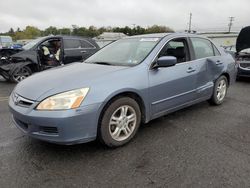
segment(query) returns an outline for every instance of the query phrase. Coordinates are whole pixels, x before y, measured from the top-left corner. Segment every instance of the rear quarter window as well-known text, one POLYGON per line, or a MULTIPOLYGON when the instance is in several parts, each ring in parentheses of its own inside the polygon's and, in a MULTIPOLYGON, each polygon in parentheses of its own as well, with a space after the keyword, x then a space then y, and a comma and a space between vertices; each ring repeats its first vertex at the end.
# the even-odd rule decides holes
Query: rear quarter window
POLYGON ((220 56, 221 55, 219 51, 215 45, 213 43, 214 55, 216 56, 220 56))

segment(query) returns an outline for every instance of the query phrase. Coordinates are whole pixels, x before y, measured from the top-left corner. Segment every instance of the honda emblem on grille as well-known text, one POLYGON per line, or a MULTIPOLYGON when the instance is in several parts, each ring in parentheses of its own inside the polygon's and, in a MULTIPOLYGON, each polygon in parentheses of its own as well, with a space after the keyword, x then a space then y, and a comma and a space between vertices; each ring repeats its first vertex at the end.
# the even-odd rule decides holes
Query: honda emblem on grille
POLYGON ((17 105, 20 101, 20 100, 19 96, 15 94, 14 97, 14 103, 17 105))

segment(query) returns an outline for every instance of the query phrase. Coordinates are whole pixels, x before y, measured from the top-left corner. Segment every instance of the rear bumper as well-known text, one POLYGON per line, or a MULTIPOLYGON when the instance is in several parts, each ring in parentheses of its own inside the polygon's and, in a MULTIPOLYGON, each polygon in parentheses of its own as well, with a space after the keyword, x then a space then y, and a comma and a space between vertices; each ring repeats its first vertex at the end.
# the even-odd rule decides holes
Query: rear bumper
POLYGON ((15 105, 10 97, 9 105, 12 115, 12 119, 17 128, 18 128, 25 134, 33 138, 41 140, 48 142, 59 144, 68 145, 88 142, 96 139, 97 132, 98 118, 98 110, 101 104, 96 104, 83 107, 74 110, 58 111, 38 111, 33 109, 29 109, 15 105))

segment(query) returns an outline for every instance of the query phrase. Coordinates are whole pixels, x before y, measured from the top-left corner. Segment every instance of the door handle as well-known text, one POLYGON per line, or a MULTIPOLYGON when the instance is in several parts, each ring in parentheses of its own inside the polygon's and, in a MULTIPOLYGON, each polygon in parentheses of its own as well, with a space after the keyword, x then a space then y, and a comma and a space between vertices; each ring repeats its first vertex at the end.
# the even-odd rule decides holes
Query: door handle
POLYGON ((193 68, 191 67, 190 66, 186 72, 189 73, 191 73, 197 71, 193 68))
POLYGON ((219 60, 217 60, 215 64, 218 65, 224 64, 219 60))
POLYGON ((85 51, 79 51, 82 53, 86 53, 88 51, 83 50, 85 51))

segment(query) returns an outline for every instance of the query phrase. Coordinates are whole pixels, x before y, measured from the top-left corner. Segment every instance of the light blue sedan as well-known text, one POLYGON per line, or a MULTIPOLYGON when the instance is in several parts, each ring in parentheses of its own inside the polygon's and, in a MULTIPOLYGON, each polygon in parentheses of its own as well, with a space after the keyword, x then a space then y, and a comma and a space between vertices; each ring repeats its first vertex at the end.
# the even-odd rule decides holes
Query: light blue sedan
POLYGON ((219 105, 223 102, 226 96, 228 87, 236 80, 236 64, 231 55, 218 48, 209 39, 189 34, 165 34, 157 34, 134 36, 119 40, 105 47, 82 63, 76 63, 35 74, 18 84, 10 96, 9 104, 15 125, 26 134, 34 138, 58 144, 72 144, 88 142, 98 138, 101 142, 110 147, 115 147, 123 145, 130 141, 136 134, 141 123, 146 123, 151 120, 188 106, 207 100, 212 104, 219 105))

